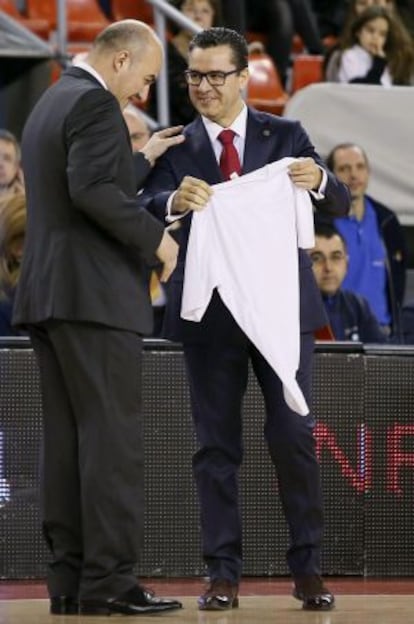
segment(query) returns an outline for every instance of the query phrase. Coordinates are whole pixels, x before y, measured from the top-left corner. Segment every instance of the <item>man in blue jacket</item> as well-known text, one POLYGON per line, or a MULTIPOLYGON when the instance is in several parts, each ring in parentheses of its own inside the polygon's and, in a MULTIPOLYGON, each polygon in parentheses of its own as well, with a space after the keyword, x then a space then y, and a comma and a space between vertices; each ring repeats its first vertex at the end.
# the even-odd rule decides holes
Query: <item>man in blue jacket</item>
POLYGON ((314 276, 321 292, 332 331, 336 340, 351 341, 358 341, 372 343, 382 343, 386 341, 386 337, 365 298, 349 290, 343 290, 341 286, 347 271, 348 259, 346 245, 343 237, 333 226, 327 223, 317 223, 315 227, 315 247, 309 252, 312 260, 314 276))
POLYGON ((366 297, 381 326, 396 339, 399 335, 399 318, 405 290, 407 255, 403 230, 394 212, 365 193, 369 184, 370 168, 367 156, 361 147, 353 143, 345 143, 335 146, 327 158, 327 166, 337 177, 350 188, 352 203, 349 215, 335 219, 335 225, 346 241, 349 259, 348 270, 342 286, 366 297))

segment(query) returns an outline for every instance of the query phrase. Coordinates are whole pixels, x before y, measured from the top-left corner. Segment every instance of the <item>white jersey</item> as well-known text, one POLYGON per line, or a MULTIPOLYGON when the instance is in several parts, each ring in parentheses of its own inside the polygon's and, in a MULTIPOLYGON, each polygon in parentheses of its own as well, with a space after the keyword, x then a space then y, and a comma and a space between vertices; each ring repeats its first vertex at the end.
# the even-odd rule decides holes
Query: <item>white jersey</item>
POLYGON ((298 247, 309 248, 314 246, 313 211, 309 193, 296 187, 288 176, 288 166, 296 159, 284 158, 249 174, 214 186, 212 198, 204 211, 193 213, 187 252, 181 313, 182 318, 196 322, 202 319, 215 288, 237 323, 274 370, 282 382, 286 403, 295 411, 305 416, 310 410, 296 381, 296 373, 299 365, 300 341, 298 247))

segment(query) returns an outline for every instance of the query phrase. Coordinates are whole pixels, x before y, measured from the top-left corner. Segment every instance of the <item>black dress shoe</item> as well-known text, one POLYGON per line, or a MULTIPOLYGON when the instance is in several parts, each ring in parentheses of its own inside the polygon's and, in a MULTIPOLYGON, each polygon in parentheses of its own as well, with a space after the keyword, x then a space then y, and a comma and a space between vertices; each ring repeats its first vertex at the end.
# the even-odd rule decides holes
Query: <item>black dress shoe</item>
POLYGON ((156 597, 152 592, 137 585, 118 597, 105 600, 80 600, 80 615, 108 615, 115 614, 134 615, 158 613, 182 608, 182 604, 176 600, 156 597))
POLYGON ((51 597, 50 602, 50 613, 54 615, 77 615, 79 612, 79 604, 77 599, 70 596, 66 596, 62 595, 62 596, 51 597))
POLYGON ((238 584, 230 582, 226 579, 215 579, 210 584, 207 590, 198 600, 198 606, 199 610, 211 610, 215 611, 226 610, 239 607, 238 592, 238 584))
POLYGON ((303 609, 308 610, 325 610, 325 611, 333 609, 335 605, 335 600, 334 596, 324 585, 322 579, 318 576, 309 576, 307 577, 295 578, 295 585, 293 595, 297 599, 302 601, 303 609))

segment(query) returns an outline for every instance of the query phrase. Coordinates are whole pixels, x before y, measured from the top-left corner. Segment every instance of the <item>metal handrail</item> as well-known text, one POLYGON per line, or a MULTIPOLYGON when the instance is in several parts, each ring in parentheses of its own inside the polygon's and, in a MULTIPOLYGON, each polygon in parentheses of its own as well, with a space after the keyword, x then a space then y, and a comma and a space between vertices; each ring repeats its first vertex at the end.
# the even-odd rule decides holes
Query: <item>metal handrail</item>
MULTIPOLYGON (((194 22, 185 16, 178 10, 164 0, 148 0, 146 1, 154 7, 155 29, 166 51, 167 48, 166 25, 166 17, 182 28, 184 28, 195 34, 203 29, 194 22)), ((169 105, 168 70, 168 59, 166 54, 165 59, 156 84, 157 100, 157 115, 159 123, 164 126, 168 126, 170 122, 169 105)))

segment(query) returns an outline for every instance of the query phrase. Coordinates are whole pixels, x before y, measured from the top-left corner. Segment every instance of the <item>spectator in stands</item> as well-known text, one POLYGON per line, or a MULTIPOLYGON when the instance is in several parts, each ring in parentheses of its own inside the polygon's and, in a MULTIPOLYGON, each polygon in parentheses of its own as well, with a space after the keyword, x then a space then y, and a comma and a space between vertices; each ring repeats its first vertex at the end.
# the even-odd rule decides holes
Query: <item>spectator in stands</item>
POLYGON ((0 336, 18 335, 22 332, 11 326, 12 310, 15 290, 19 276, 22 256, 26 225, 26 200, 23 193, 15 193, 0 199, 0 336))
POLYGON ((16 137, 10 132, 4 129, 0 129, 0 198, 10 194, 20 193, 24 191, 22 174, 20 166, 20 146, 16 137))
MULTIPOLYGON (((192 37, 192 33, 181 27, 167 44, 169 103, 170 123, 176 125, 189 123, 194 119, 196 112, 188 96, 188 90, 184 75, 188 65, 188 51, 189 43, 192 37)), ((220 0, 172 0, 172 4, 187 17, 204 29, 214 26, 220 25, 222 21, 220 0)), ((153 88, 150 99, 148 109, 152 117, 157 118, 157 94, 153 88)))
POLYGON ((336 340, 382 343, 386 341, 386 337, 370 307, 368 301, 363 297, 351 291, 342 289, 342 284, 347 271, 348 259, 345 240, 339 232, 330 224, 317 222, 315 228, 315 247, 309 251, 313 264, 313 270, 317 284, 320 289, 333 334, 336 340))
POLYGON ((358 4, 350 8, 357 13, 353 20, 347 22, 337 50, 331 52, 325 63, 325 76, 327 80, 335 82, 345 82, 365 84, 380 84, 384 86, 413 84, 414 76, 414 45, 412 39, 394 10, 373 4, 358 15, 358 4))
POLYGON ((247 31, 257 31, 266 35, 266 50, 272 58, 278 70, 282 83, 286 85, 291 56, 293 37, 296 33, 300 35, 309 54, 323 54, 324 50, 315 16, 313 12, 310 0, 246 0, 247 14, 247 31))
MULTIPOLYGON (((136 167, 138 188, 141 188, 146 176, 143 179, 142 158, 151 159, 147 152, 151 151, 152 143, 157 141, 157 136, 162 136, 163 132, 155 133, 151 142, 151 132, 146 119, 141 111, 132 104, 128 104, 123 111, 123 115, 128 129, 136 167)), ((151 301, 154 315, 154 327, 151 335, 154 337, 160 337, 166 301, 166 295, 165 290, 159 278, 159 272, 156 268, 149 272, 149 285, 151 301)))
POLYGON ((151 133, 147 122, 144 116, 137 107, 129 103, 123 111, 124 118, 128 129, 132 149, 134 153, 142 150, 149 140, 151 133))
POLYGON ((352 143, 343 143, 334 147, 327 158, 327 166, 343 182, 349 187, 352 199, 351 210, 348 216, 335 220, 335 225, 346 241, 349 259, 348 270, 343 283, 343 287, 366 297, 381 326, 396 339, 399 335, 399 318, 404 296, 406 277, 407 253, 403 230, 394 212, 366 194, 369 182, 370 168, 366 153, 359 145, 352 143))

